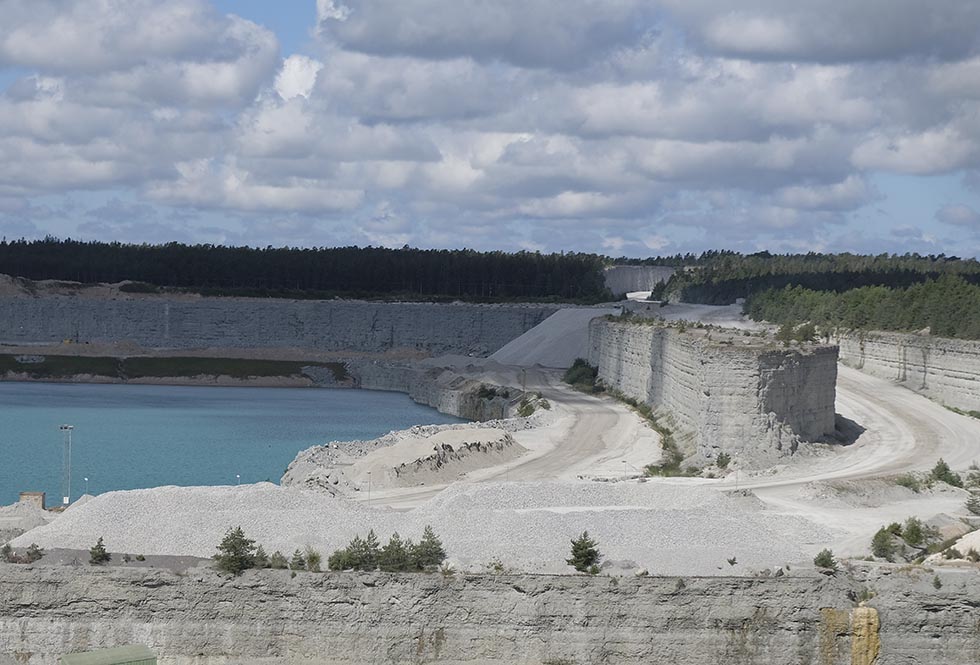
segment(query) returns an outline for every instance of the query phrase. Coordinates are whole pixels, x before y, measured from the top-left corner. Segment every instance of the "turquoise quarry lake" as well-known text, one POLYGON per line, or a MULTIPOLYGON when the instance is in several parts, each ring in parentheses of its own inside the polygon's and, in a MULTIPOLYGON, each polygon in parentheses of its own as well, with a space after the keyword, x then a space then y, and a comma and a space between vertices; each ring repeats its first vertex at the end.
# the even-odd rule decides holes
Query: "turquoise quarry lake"
POLYGON ((19 491, 46 491, 49 505, 60 503, 63 437, 58 425, 72 424, 72 500, 86 491, 95 494, 112 490, 144 488, 162 485, 214 485, 241 482, 277 481, 298 451, 333 440, 364 440, 418 424, 462 422, 416 403, 404 394, 356 390, 23 383, 0 383, 0 506, 16 501, 19 491))

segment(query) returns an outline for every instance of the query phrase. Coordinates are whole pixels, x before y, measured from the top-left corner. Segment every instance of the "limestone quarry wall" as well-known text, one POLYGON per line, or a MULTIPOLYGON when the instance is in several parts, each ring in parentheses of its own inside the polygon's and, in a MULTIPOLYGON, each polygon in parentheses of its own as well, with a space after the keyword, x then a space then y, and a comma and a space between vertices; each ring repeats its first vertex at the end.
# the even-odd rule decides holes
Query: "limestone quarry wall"
POLYGON ((720 451, 731 453, 742 451, 759 458, 794 452, 800 440, 814 441, 835 431, 835 396, 837 349, 833 346, 816 346, 804 350, 748 345, 736 338, 730 346, 667 327, 626 323, 597 319, 590 326, 590 363, 598 367, 600 379, 608 386, 650 405, 669 420, 680 442, 703 458, 712 459, 720 451))
POLYGON ((0 296, 0 343, 57 343, 67 339, 77 342, 133 342, 147 348, 249 348, 288 347, 326 351, 383 352, 392 349, 411 349, 435 354, 452 353, 488 355, 552 315, 559 307, 542 305, 498 305, 360 302, 352 301, 306 301, 248 298, 212 298, 182 299, 153 297, 134 299, 103 299, 60 296, 0 296))
POLYGON ((922 393, 946 405, 965 410, 980 411, 980 342, 903 333, 883 332, 846 333, 837 339, 842 362, 876 376, 897 382, 922 393))
POLYGON ((53 665, 62 653, 132 643, 146 644, 159 656, 161 665, 409 663, 543 665, 547 663, 603 664, 738 665, 895 665, 909 663, 975 664, 980 656, 980 632, 977 627, 978 593, 976 575, 949 575, 940 591, 931 587, 931 574, 918 579, 898 574, 868 584, 875 594, 868 608, 854 607, 862 586, 842 576, 759 578, 619 578, 579 576, 470 576, 301 573, 292 579, 288 571, 251 571, 234 580, 196 569, 182 575, 149 569, 0 566, 0 664, 53 665))
POLYGON ((605 269, 605 283, 608 289, 617 296, 621 296, 627 293, 652 290, 656 285, 668 281, 675 271, 673 267, 655 266, 625 266, 611 266, 605 269))

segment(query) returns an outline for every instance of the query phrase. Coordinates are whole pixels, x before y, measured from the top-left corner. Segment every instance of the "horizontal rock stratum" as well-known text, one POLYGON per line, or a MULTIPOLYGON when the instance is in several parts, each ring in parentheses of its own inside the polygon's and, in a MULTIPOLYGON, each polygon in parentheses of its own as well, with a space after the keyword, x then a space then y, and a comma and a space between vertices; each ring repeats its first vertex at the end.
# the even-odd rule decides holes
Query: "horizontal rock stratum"
POLYGON ((250 298, 171 298, 107 299, 64 296, 0 296, 0 343, 59 343, 63 341, 108 343, 131 342, 145 348, 291 348, 311 350, 378 353, 402 348, 435 355, 446 353, 488 355, 535 326, 559 309, 552 305, 491 305, 415 303, 388 303, 334 300, 289 300, 250 298))
POLYGON ((820 665, 925 663, 975 665, 980 655, 980 587, 975 574, 945 574, 941 590, 933 588, 931 572, 898 570, 861 582, 844 575, 765 578, 623 578, 575 576, 324 574, 254 571, 230 580, 205 569, 182 574, 143 569, 0 566, 0 664, 53 665, 64 652, 130 643, 146 644, 159 655, 161 665, 412 663, 457 665, 573 663, 703 665, 820 665), (860 597, 869 597, 866 607, 858 607, 860 597))

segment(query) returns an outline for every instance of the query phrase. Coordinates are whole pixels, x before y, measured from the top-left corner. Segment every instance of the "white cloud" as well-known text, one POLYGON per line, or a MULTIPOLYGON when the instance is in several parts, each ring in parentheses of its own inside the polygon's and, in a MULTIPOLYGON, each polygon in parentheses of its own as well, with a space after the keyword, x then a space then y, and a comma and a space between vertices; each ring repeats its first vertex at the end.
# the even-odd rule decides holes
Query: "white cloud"
POLYGON ((615 47, 634 43, 642 34, 638 29, 639 20, 652 8, 642 0, 564 0, 559 4, 552 0, 452 0, 404 0, 394 3, 383 0, 319 0, 318 5, 319 33, 351 50, 384 55, 397 54, 431 58, 472 57, 479 60, 501 60, 520 65, 565 69, 585 65, 595 56, 615 47))
POLYGON ((316 81, 317 74, 323 67, 323 63, 301 55, 292 55, 284 60, 282 68, 275 78, 274 88, 282 99, 288 100, 298 96, 308 98, 316 81))
POLYGON ((965 204, 945 205, 936 213, 936 217, 939 221, 949 225, 965 227, 976 230, 980 230, 980 212, 965 204))
POLYGON ((793 208, 817 210, 846 210, 853 209, 866 204, 873 199, 874 194, 864 179, 855 175, 851 175, 841 182, 829 185, 817 186, 796 185, 782 188, 775 193, 775 198, 781 205, 793 208))
POLYGON ((917 56, 957 59, 968 55, 977 48, 978 41, 976 27, 980 22, 980 3, 960 0, 794 0, 744 0, 733 7, 732 3, 721 0, 659 0, 676 18, 708 47, 722 53, 742 57, 833 62, 888 59, 917 56))
POLYGON ((976 158, 978 146, 975 140, 962 134, 952 127, 947 126, 917 133, 906 132, 896 136, 878 134, 870 136, 856 146, 852 158, 854 165, 862 169, 874 169, 913 174, 928 174, 948 172, 968 166, 976 158))

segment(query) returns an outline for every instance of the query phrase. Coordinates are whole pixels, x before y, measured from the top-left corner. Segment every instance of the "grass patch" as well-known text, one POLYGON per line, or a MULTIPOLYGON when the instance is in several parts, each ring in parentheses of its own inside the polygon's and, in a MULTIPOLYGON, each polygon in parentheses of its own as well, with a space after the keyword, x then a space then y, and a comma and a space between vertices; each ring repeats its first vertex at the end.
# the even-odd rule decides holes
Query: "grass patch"
POLYGON ((980 411, 974 410, 965 410, 947 405, 943 405, 947 409, 955 413, 977 419, 980 419, 980 411))
POLYGON ((87 374, 112 377, 119 376, 120 368, 120 360, 116 358, 104 357, 58 356, 44 356, 43 362, 20 362, 15 355, 0 355, 0 372, 10 372, 25 373, 32 378, 43 379, 50 379, 63 378, 79 374, 87 374))
POLYGON ((140 357, 124 358, 45 355, 43 362, 19 362, 14 355, 0 355, 0 373, 9 371, 25 373, 32 378, 45 379, 67 378, 81 374, 85 374, 124 379, 155 378, 182 378, 198 376, 228 376, 239 379, 254 377, 289 377, 302 375, 304 367, 323 367, 329 369, 337 381, 346 380, 349 376, 344 365, 340 363, 219 358, 177 357, 140 357))
POLYGON ((567 369, 563 376, 563 381, 573 387, 574 389, 587 394, 595 394, 603 392, 603 388, 598 378, 598 368, 589 364, 587 360, 581 358, 577 358, 569 369, 567 369))
POLYGON ((700 470, 694 467, 681 468, 684 457, 674 440, 672 431, 657 420, 650 406, 615 390, 608 390, 609 394, 630 407, 648 422, 653 429, 660 435, 664 461, 660 464, 651 464, 644 467, 644 475, 669 477, 674 476, 694 476, 699 474, 700 470))

